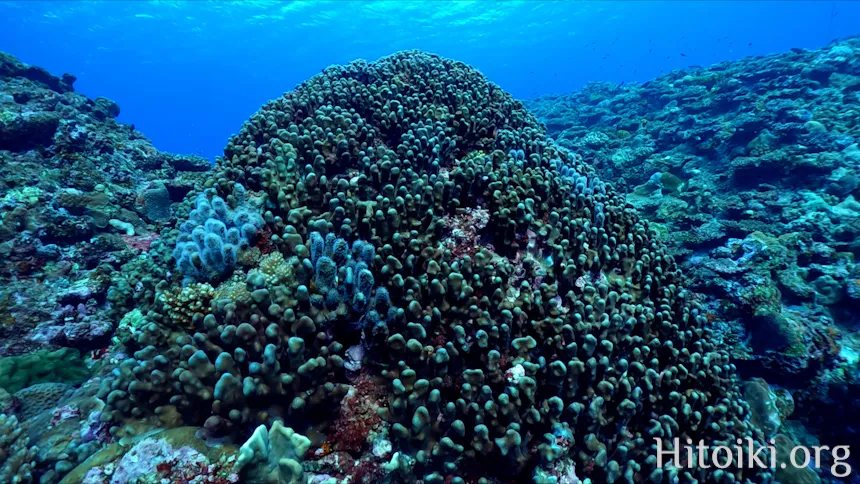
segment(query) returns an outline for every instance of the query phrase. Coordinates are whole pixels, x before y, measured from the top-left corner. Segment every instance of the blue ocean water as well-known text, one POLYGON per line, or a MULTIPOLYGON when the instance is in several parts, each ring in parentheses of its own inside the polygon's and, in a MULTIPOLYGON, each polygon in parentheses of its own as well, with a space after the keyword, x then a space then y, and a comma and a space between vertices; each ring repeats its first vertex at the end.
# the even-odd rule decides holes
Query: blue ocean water
POLYGON ((794 47, 814 48, 860 31, 860 2, 797 1, 731 2, 417 1, 105 1, 79 2, 25 1, 0 3, 0 50, 14 52, 22 61, 78 76, 77 90, 91 97, 104 96, 117 101, 123 110, 119 120, 136 124, 160 149, 213 157, 220 154, 226 140, 256 108, 329 65, 364 58, 370 60, 403 49, 422 49, 470 63, 519 99, 546 94, 568 92, 594 80, 634 82, 646 80, 668 70, 781 51, 794 47))

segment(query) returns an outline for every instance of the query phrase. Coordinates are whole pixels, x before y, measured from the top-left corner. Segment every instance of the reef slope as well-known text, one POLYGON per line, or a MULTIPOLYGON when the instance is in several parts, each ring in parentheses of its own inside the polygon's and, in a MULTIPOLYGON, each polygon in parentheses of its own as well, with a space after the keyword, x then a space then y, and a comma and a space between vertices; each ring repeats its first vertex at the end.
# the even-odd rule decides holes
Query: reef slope
POLYGON ((860 202, 860 117, 860 38, 842 40, 817 50, 794 49, 789 52, 673 72, 639 85, 590 84, 580 91, 562 96, 541 98, 526 103, 546 125, 551 136, 561 145, 575 150, 605 178, 617 180, 628 188, 628 200, 658 230, 685 271, 691 289, 709 296, 707 306, 715 337, 732 350, 734 360, 745 377, 761 377, 792 392, 797 406, 794 416, 808 424, 824 443, 857 445, 858 359, 857 325, 860 321, 860 202))
POLYGON ((122 266, 130 261, 146 260, 150 245, 160 237, 159 231, 172 220, 172 204, 182 200, 211 167, 209 161, 195 156, 181 156, 159 152, 135 127, 116 122, 120 106, 105 98, 90 99, 73 91, 74 76, 55 77, 42 68, 26 65, 7 53, 0 53, 0 414, 0 428, 4 437, 0 440, 0 482, 29 482, 35 476, 52 482, 102 445, 106 434, 97 434, 98 409, 103 404, 94 397, 99 384, 86 381, 111 367, 107 351, 122 313, 115 312, 114 300, 135 297, 134 285, 107 291, 122 266))
POLYGON ((0 53, 0 240, 0 336, 0 355, 20 354, 40 347, 69 346, 89 350, 106 346, 103 339, 112 331, 110 322, 99 315, 105 307, 105 293, 111 272, 138 255, 169 215, 171 202, 181 200, 193 185, 193 178, 184 174, 209 170, 209 164, 202 158, 161 153, 134 127, 116 122, 120 106, 105 98, 90 99, 73 91, 74 76, 56 77, 40 68, 23 64, 8 54, 0 53))

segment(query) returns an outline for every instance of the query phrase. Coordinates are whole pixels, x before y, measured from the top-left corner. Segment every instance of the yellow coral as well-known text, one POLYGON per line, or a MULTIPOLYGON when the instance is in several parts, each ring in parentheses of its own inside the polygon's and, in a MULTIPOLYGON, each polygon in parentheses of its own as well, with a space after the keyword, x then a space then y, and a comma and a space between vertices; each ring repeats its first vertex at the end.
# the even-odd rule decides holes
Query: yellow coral
POLYGON ((171 322, 176 325, 182 327, 193 327, 195 314, 200 314, 205 315, 211 312, 210 302, 216 297, 216 292, 214 288, 207 283, 195 283, 187 286, 163 293, 162 292, 161 299, 167 314, 171 322))
POLYGON ((263 275, 267 287, 274 287, 283 284, 292 278, 292 265, 285 260, 283 255, 279 252, 274 252, 264 256, 260 261, 258 268, 250 272, 253 273, 258 273, 263 275))
POLYGON ((228 299, 239 304, 249 304, 251 301, 251 294, 246 285, 243 274, 240 272, 218 286, 216 290, 216 299, 228 299))

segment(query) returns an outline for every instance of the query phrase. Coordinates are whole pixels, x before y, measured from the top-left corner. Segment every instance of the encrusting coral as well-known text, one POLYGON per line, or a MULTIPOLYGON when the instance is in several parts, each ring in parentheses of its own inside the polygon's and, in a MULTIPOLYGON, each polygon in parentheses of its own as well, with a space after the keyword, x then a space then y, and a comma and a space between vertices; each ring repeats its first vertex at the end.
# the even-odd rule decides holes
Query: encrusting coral
MULTIPOLYGON (((255 270, 247 257, 226 285, 244 276, 249 299, 211 298, 208 308, 178 323, 157 303, 127 342, 130 356, 102 383, 103 417, 120 433, 124 418, 178 412, 186 424, 201 424, 212 434, 238 434, 249 427, 287 424, 296 430, 327 421, 350 386, 344 359, 385 382, 387 397, 379 410, 389 441, 365 477, 387 473, 391 481, 455 482, 535 479, 541 482, 570 482, 578 476, 597 482, 720 482, 768 480, 767 470, 657 467, 655 438, 703 439, 709 445, 762 436, 749 421, 749 408, 741 397, 727 353, 709 343, 701 308, 690 298, 674 260, 614 188, 598 179, 582 162, 547 138, 541 124, 517 101, 466 64, 411 50, 378 60, 331 67, 256 112, 228 144, 205 188, 237 211, 236 187, 260 204, 264 226, 249 237, 248 252, 281 253, 255 270), (468 232, 469 251, 451 249, 452 222, 471 214, 489 218, 468 232), (367 351, 345 352, 358 344, 367 351)), ((156 284, 159 294, 177 294, 181 274, 156 284)))

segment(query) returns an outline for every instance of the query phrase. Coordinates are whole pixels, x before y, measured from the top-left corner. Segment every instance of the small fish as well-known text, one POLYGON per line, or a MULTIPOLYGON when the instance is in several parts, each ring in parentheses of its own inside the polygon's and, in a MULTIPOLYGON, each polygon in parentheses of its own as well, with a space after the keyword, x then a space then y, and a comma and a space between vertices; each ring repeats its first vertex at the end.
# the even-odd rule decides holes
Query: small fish
POLYGON ((653 49, 649 49, 649 51, 647 52, 651 53, 653 49))
POLYGON ((752 42, 749 42, 748 45, 750 47, 753 45, 752 42))
POLYGON ((626 81, 622 81, 619 85, 619 87, 624 86, 624 85, 626 81))
POLYGON ((680 53, 681 58, 682 57, 686 57, 686 54, 684 53, 680 53))

